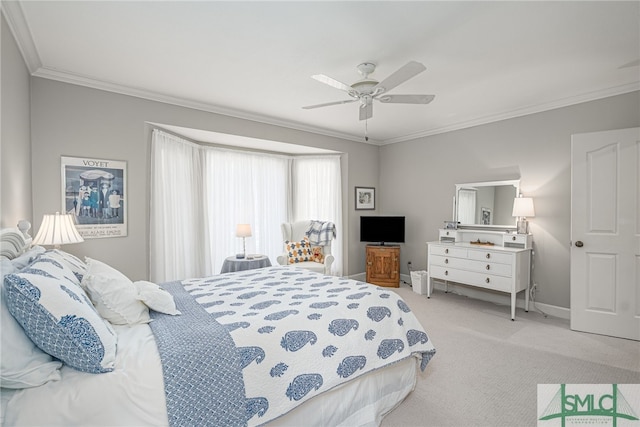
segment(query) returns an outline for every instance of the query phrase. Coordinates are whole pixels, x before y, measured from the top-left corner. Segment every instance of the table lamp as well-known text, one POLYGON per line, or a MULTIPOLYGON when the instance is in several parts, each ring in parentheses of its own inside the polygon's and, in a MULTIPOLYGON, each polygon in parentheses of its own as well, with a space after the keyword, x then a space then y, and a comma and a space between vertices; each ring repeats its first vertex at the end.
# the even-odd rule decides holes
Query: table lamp
POLYGON ((524 197, 516 197, 514 201, 512 216, 518 217, 517 224, 517 234, 528 234, 528 223, 526 217, 534 217, 535 215, 534 207, 532 198, 524 197))
POLYGON ((245 241, 246 237, 250 237, 252 236, 250 224, 238 224, 236 228, 236 236, 238 237, 242 237, 243 239, 243 252, 242 254, 238 254, 237 253, 236 258, 245 258, 246 256, 246 243, 245 241))
POLYGON ((80 235, 75 226, 74 221, 74 216, 70 214, 61 214, 57 212, 54 214, 45 214, 39 230, 32 242, 35 245, 54 245, 55 249, 59 249, 61 245, 83 242, 84 240, 80 235))

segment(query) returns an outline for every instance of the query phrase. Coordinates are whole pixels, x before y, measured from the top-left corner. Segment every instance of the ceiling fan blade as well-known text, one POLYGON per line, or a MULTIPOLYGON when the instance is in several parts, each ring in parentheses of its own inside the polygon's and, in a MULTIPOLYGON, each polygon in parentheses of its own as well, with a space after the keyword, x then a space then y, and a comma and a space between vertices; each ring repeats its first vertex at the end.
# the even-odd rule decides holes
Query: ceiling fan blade
POLYGON ((313 105, 301 107, 304 109, 311 109, 329 106, 350 103, 357 101, 356 99, 350 99, 352 100, 347 100, 331 102, 327 103, 313 105))
POLYGON ((349 86, 323 74, 319 74, 317 75, 312 75, 311 77, 316 80, 320 82, 341 90, 348 92, 354 90, 349 86))
POLYGON ((636 59, 623 65, 617 68, 620 69, 634 67, 639 66, 640 64, 640 59, 636 59))
POLYGON ((427 69, 424 65, 415 61, 411 61, 405 65, 376 85, 374 89, 380 88, 384 88, 382 93, 387 92, 404 82, 427 69))
POLYGON ((436 95, 383 95, 377 98, 381 103, 396 103, 419 104, 427 104, 433 101, 436 95))
POLYGON ((359 120, 366 120, 371 118, 373 113, 373 104, 369 102, 365 105, 361 105, 359 109, 359 120))

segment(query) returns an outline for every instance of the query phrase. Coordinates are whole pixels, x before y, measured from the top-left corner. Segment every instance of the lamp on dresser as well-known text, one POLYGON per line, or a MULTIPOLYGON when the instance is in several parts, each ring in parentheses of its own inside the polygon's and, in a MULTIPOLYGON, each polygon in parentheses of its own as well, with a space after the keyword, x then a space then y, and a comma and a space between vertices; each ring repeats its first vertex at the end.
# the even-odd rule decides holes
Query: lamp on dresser
POLYGON ((77 230, 74 223, 74 216, 70 214, 61 214, 57 212, 54 214, 45 214, 38 232, 34 238, 32 244, 37 245, 52 245, 56 248, 60 248, 60 245, 84 242, 84 240, 77 230))
POLYGON ((514 199, 513 209, 512 216, 518 217, 517 224, 517 234, 528 234, 528 226, 527 217, 534 217, 535 215, 534 207, 532 198, 524 197, 521 196, 514 199))

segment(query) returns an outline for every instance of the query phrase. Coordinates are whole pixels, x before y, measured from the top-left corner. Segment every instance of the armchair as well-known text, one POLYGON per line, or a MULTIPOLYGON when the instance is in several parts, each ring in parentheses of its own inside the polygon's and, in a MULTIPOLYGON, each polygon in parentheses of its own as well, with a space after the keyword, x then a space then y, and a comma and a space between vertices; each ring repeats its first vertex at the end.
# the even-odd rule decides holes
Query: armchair
POLYGON ((284 252, 277 257, 278 264, 286 266, 293 266, 319 272, 327 275, 331 275, 331 266, 334 261, 334 257, 331 253, 331 239, 326 245, 320 246, 311 244, 312 248, 320 248, 322 254, 324 258, 322 262, 318 262, 312 259, 305 261, 290 263, 289 253, 286 249, 286 242, 301 242, 306 237, 306 233, 310 228, 311 224, 311 220, 304 220, 291 223, 283 223, 281 227, 284 245, 284 252))

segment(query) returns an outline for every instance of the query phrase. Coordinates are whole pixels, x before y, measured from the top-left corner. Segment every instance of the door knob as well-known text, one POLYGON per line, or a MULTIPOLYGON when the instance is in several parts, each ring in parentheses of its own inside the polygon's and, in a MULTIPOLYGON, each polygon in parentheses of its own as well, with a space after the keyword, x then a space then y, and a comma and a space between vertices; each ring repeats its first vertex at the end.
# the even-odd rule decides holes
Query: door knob
POLYGON ((583 247, 583 245, 584 245, 582 241, 576 241, 575 244, 575 246, 581 248, 579 247, 583 247))

